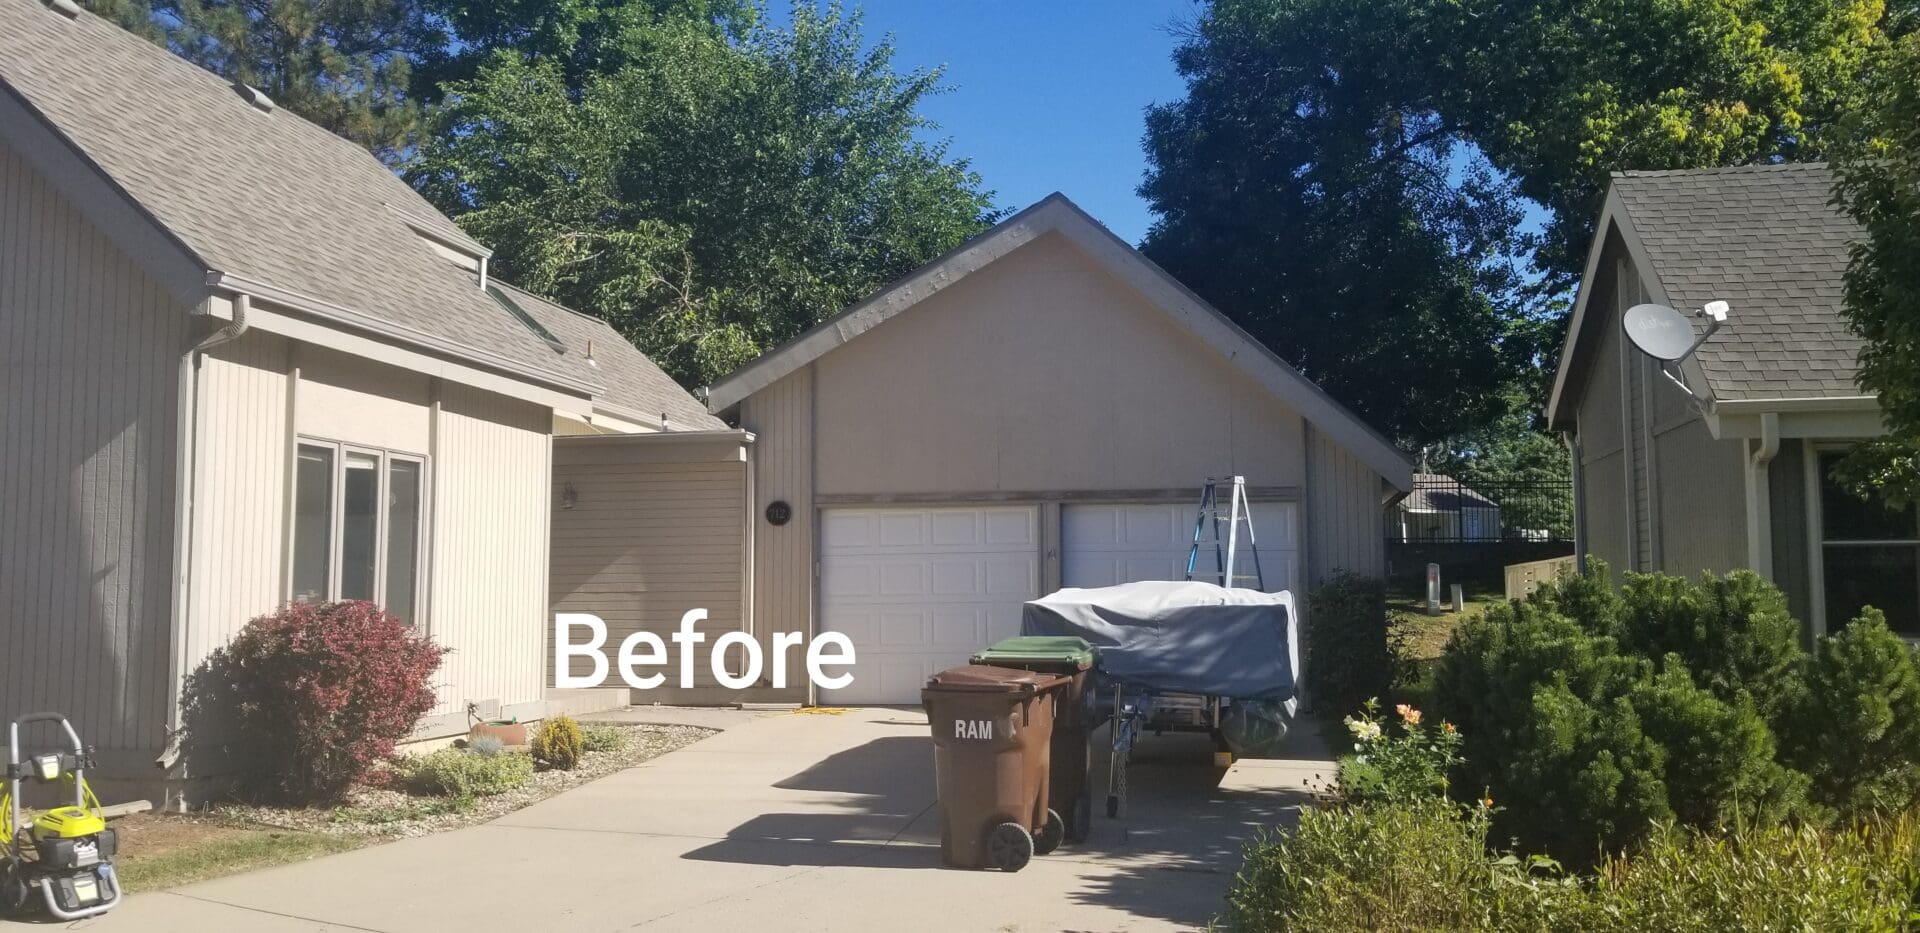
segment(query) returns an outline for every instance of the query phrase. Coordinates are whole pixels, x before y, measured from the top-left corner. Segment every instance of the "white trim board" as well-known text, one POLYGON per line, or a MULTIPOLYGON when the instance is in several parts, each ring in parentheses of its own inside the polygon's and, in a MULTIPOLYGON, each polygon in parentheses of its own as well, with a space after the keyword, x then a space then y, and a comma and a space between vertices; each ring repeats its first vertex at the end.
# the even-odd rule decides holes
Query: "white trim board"
POLYGON ((1329 438, 1402 491, 1412 490, 1412 464, 1386 439, 1266 347, 1057 192, 733 373, 712 387, 708 410, 721 413, 896 315, 1045 234, 1058 233, 1326 434, 1329 438))

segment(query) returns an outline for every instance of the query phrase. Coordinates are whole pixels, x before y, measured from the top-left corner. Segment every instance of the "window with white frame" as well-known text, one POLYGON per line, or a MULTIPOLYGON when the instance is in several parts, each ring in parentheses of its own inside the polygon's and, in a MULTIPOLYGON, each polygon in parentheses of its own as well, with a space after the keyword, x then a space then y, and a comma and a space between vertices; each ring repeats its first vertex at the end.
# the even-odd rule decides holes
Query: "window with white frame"
POLYGON ((1920 515, 1913 506, 1895 510, 1876 500, 1863 500, 1831 479, 1832 468, 1846 452, 1837 450, 1818 453, 1821 559, 1827 630, 1836 631, 1857 616, 1862 606, 1873 606, 1884 613, 1891 629, 1908 638, 1920 638, 1920 515))
POLYGON ((405 621, 415 621, 422 562, 425 462, 421 457, 374 448, 302 438, 297 444, 289 596, 294 601, 371 600, 405 621))

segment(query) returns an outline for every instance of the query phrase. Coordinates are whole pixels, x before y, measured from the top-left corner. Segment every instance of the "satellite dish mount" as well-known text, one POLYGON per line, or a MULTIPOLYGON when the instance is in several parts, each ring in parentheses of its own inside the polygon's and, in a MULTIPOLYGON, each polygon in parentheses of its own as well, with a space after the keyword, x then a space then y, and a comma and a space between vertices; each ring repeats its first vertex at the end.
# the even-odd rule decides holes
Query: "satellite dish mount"
POLYGON ((1726 301, 1715 300, 1693 312, 1690 317, 1707 319, 1705 331, 1696 336, 1688 315, 1664 305, 1648 303, 1632 306, 1623 316, 1622 323, 1628 339, 1642 352, 1659 362, 1662 373, 1697 403, 1706 404, 1708 400, 1688 385, 1679 365, 1691 356, 1724 325, 1730 309, 1726 301))

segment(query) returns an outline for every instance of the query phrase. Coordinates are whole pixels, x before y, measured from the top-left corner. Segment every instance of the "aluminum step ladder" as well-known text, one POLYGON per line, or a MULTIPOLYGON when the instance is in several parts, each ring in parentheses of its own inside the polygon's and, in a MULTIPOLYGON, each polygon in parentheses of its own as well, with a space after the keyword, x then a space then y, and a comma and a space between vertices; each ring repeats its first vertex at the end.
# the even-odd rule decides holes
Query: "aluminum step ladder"
POLYGON ((1236 475, 1227 480, 1208 478, 1202 490, 1194 532, 1186 567, 1186 580, 1196 580, 1197 564, 1202 546, 1210 543, 1215 553, 1216 570, 1210 574, 1203 572, 1201 578, 1230 589, 1244 581, 1253 581, 1257 589, 1264 592, 1265 586, 1250 509, 1246 494, 1244 477, 1236 475), (1254 573, 1236 574, 1244 524, 1244 550, 1251 556, 1254 573), (1227 504, 1220 503, 1219 486, 1231 482, 1227 504), (1210 541, 1205 535, 1211 529, 1210 541))

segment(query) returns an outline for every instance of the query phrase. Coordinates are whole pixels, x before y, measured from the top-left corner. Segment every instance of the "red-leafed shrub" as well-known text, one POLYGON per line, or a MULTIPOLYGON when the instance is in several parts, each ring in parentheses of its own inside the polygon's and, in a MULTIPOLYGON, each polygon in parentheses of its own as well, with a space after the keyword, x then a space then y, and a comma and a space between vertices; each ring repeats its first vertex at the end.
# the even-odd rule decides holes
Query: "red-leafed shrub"
POLYGON ((216 651, 186 681, 183 700, 189 761, 226 759, 255 776, 239 790, 248 795, 287 804, 336 801, 375 762, 388 755, 436 701, 430 681, 446 652, 370 602, 352 601, 316 605, 296 604, 250 621, 228 645, 216 651))

